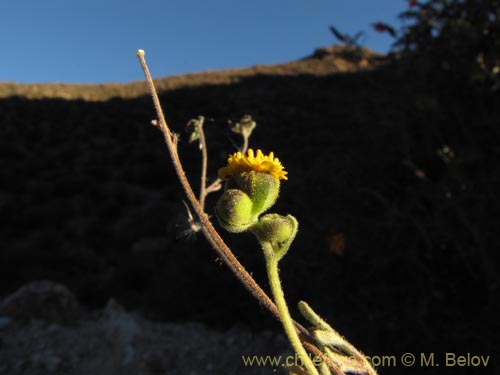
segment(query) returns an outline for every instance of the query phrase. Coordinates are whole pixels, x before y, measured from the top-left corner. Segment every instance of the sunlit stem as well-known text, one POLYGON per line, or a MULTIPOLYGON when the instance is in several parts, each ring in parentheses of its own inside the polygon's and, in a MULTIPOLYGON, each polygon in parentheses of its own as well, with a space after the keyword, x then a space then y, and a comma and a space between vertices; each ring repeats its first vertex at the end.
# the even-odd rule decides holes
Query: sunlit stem
POLYGON ((199 200, 202 210, 205 210, 205 202, 207 194, 206 186, 207 164, 208 160, 207 147, 206 139, 203 127, 204 117, 200 116, 198 121, 196 122, 195 126, 198 127, 198 132, 200 140, 200 145, 202 156, 201 180, 200 187, 200 191, 199 200))
POLYGON ((249 139, 249 135, 245 133, 243 135, 243 140, 244 142, 241 149, 241 153, 244 154, 246 153, 248 149, 249 139))
POLYGON ((202 162, 201 179, 199 200, 201 208, 205 211, 205 205, 206 197, 211 193, 217 191, 222 187, 221 182, 218 178, 208 186, 206 185, 207 177, 208 153, 207 148, 207 144, 203 126, 204 122, 204 116, 200 116, 195 126, 199 127, 198 128, 199 139, 202 156, 202 162))
POLYGON ((300 358, 309 375, 319 375, 317 370, 308 354, 304 348, 298 335, 296 330, 287 305, 279 276, 278 259, 274 255, 274 250, 270 244, 262 244, 263 249, 265 254, 267 271, 270 287, 277 307, 280 315, 280 319, 283 325, 286 334, 295 351, 300 358))
POLYGON ((222 186, 222 180, 218 178, 214 181, 213 183, 206 188, 206 195, 207 195, 213 192, 220 190, 222 186))

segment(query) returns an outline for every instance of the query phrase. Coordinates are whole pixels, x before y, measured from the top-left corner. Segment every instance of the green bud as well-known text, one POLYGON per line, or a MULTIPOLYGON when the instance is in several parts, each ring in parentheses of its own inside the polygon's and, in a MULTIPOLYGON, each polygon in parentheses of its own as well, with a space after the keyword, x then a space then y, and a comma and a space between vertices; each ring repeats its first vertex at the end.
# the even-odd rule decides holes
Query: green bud
POLYGON ((285 255, 296 235, 298 228, 298 221, 291 215, 283 216, 276 214, 268 214, 261 217, 257 223, 252 227, 252 231, 256 236, 261 245, 265 251, 270 246, 272 250, 273 254, 266 254, 266 255, 271 255, 280 259, 285 255))
POLYGON ((280 183, 279 178, 269 174, 253 171, 242 172, 233 176, 232 179, 235 185, 249 196, 253 202, 252 213, 254 216, 258 216, 270 208, 276 201, 279 195, 280 183))
POLYGON ((237 189, 229 189, 223 193, 216 205, 215 210, 216 216, 221 226, 228 231, 234 233, 244 232, 252 225, 255 220, 252 214, 252 201, 249 196, 242 191, 237 189))

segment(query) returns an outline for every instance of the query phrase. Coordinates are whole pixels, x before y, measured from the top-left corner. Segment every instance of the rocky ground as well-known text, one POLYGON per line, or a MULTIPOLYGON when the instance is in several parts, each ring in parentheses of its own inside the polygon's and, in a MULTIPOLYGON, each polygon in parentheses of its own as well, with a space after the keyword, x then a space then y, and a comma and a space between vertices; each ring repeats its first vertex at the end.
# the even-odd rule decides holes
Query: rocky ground
POLYGON ((23 287, 0 302, 0 375, 156 375, 177 374, 181 375, 238 374, 270 374, 277 370, 270 366, 245 365, 242 356, 268 356, 289 355, 289 348, 283 336, 270 331, 256 332, 237 327, 219 332, 199 323, 178 323, 154 322, 127 311, 112 299, 103 310, 89 312, 80 307, 75 297, 62 285, 44 281, 32 283, 23 287))

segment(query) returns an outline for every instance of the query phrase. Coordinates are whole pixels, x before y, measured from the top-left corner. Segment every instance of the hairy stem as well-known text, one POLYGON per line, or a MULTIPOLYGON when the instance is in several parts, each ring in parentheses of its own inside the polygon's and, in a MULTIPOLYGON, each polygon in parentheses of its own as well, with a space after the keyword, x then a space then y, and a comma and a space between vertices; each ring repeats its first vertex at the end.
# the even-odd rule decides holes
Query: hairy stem
POLYGON ((281 284, 279 276, 278 261, 274 255, 272 247, 263 245, 263 248, 266 255, 266 264, 269 282, 275 303, 279 311, 281 321, 290 342, 302 361, 302 364, 310 375, 319 375, 317 370, 308 354, 304 348, 298 335, 288 309, 281 284))
POLYGON ((212 182, 212 184, 207 187, 206 190, 206 195, 207 195, 213 192, 220 190, 222 186, 222 180, 218 178, 216 180, 212 182))
POLYGON ((248 148, 249 140, 248 141, 249 136, 245 134, 243 136, 243 141, 244 141, 240 151, 243 155, 244 154, 247 152, 248 148))
POLYGON ((207 152, 207 147, 205 135, 203 128, 203 116, 198 123, 194 126, 197 126, 200 139, 200 143, 202 155, 202 160, 201 179, 199 200, 200 206, 203 211, 205 211, 205 200, 208 193, 207 192, 206 184, 207 166, 208 157, 207 152))

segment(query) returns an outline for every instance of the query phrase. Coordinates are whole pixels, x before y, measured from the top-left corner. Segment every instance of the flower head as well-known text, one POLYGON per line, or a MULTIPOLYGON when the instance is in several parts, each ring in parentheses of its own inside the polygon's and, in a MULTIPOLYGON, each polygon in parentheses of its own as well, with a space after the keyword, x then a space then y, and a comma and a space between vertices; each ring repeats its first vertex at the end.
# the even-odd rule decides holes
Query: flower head
POLYGON ((273 152, 265 156, 259 148, 254 155, 254 150, 249 149, 246 156, 240 152, 235 153, 229 156, 227 166, 219 169, 218 173, 219 179, 227 179, 237 173, 254 171, 271 175, 278 179, 282 179, 287 180, 287 173, 278 158, 275 158, 273 152))

